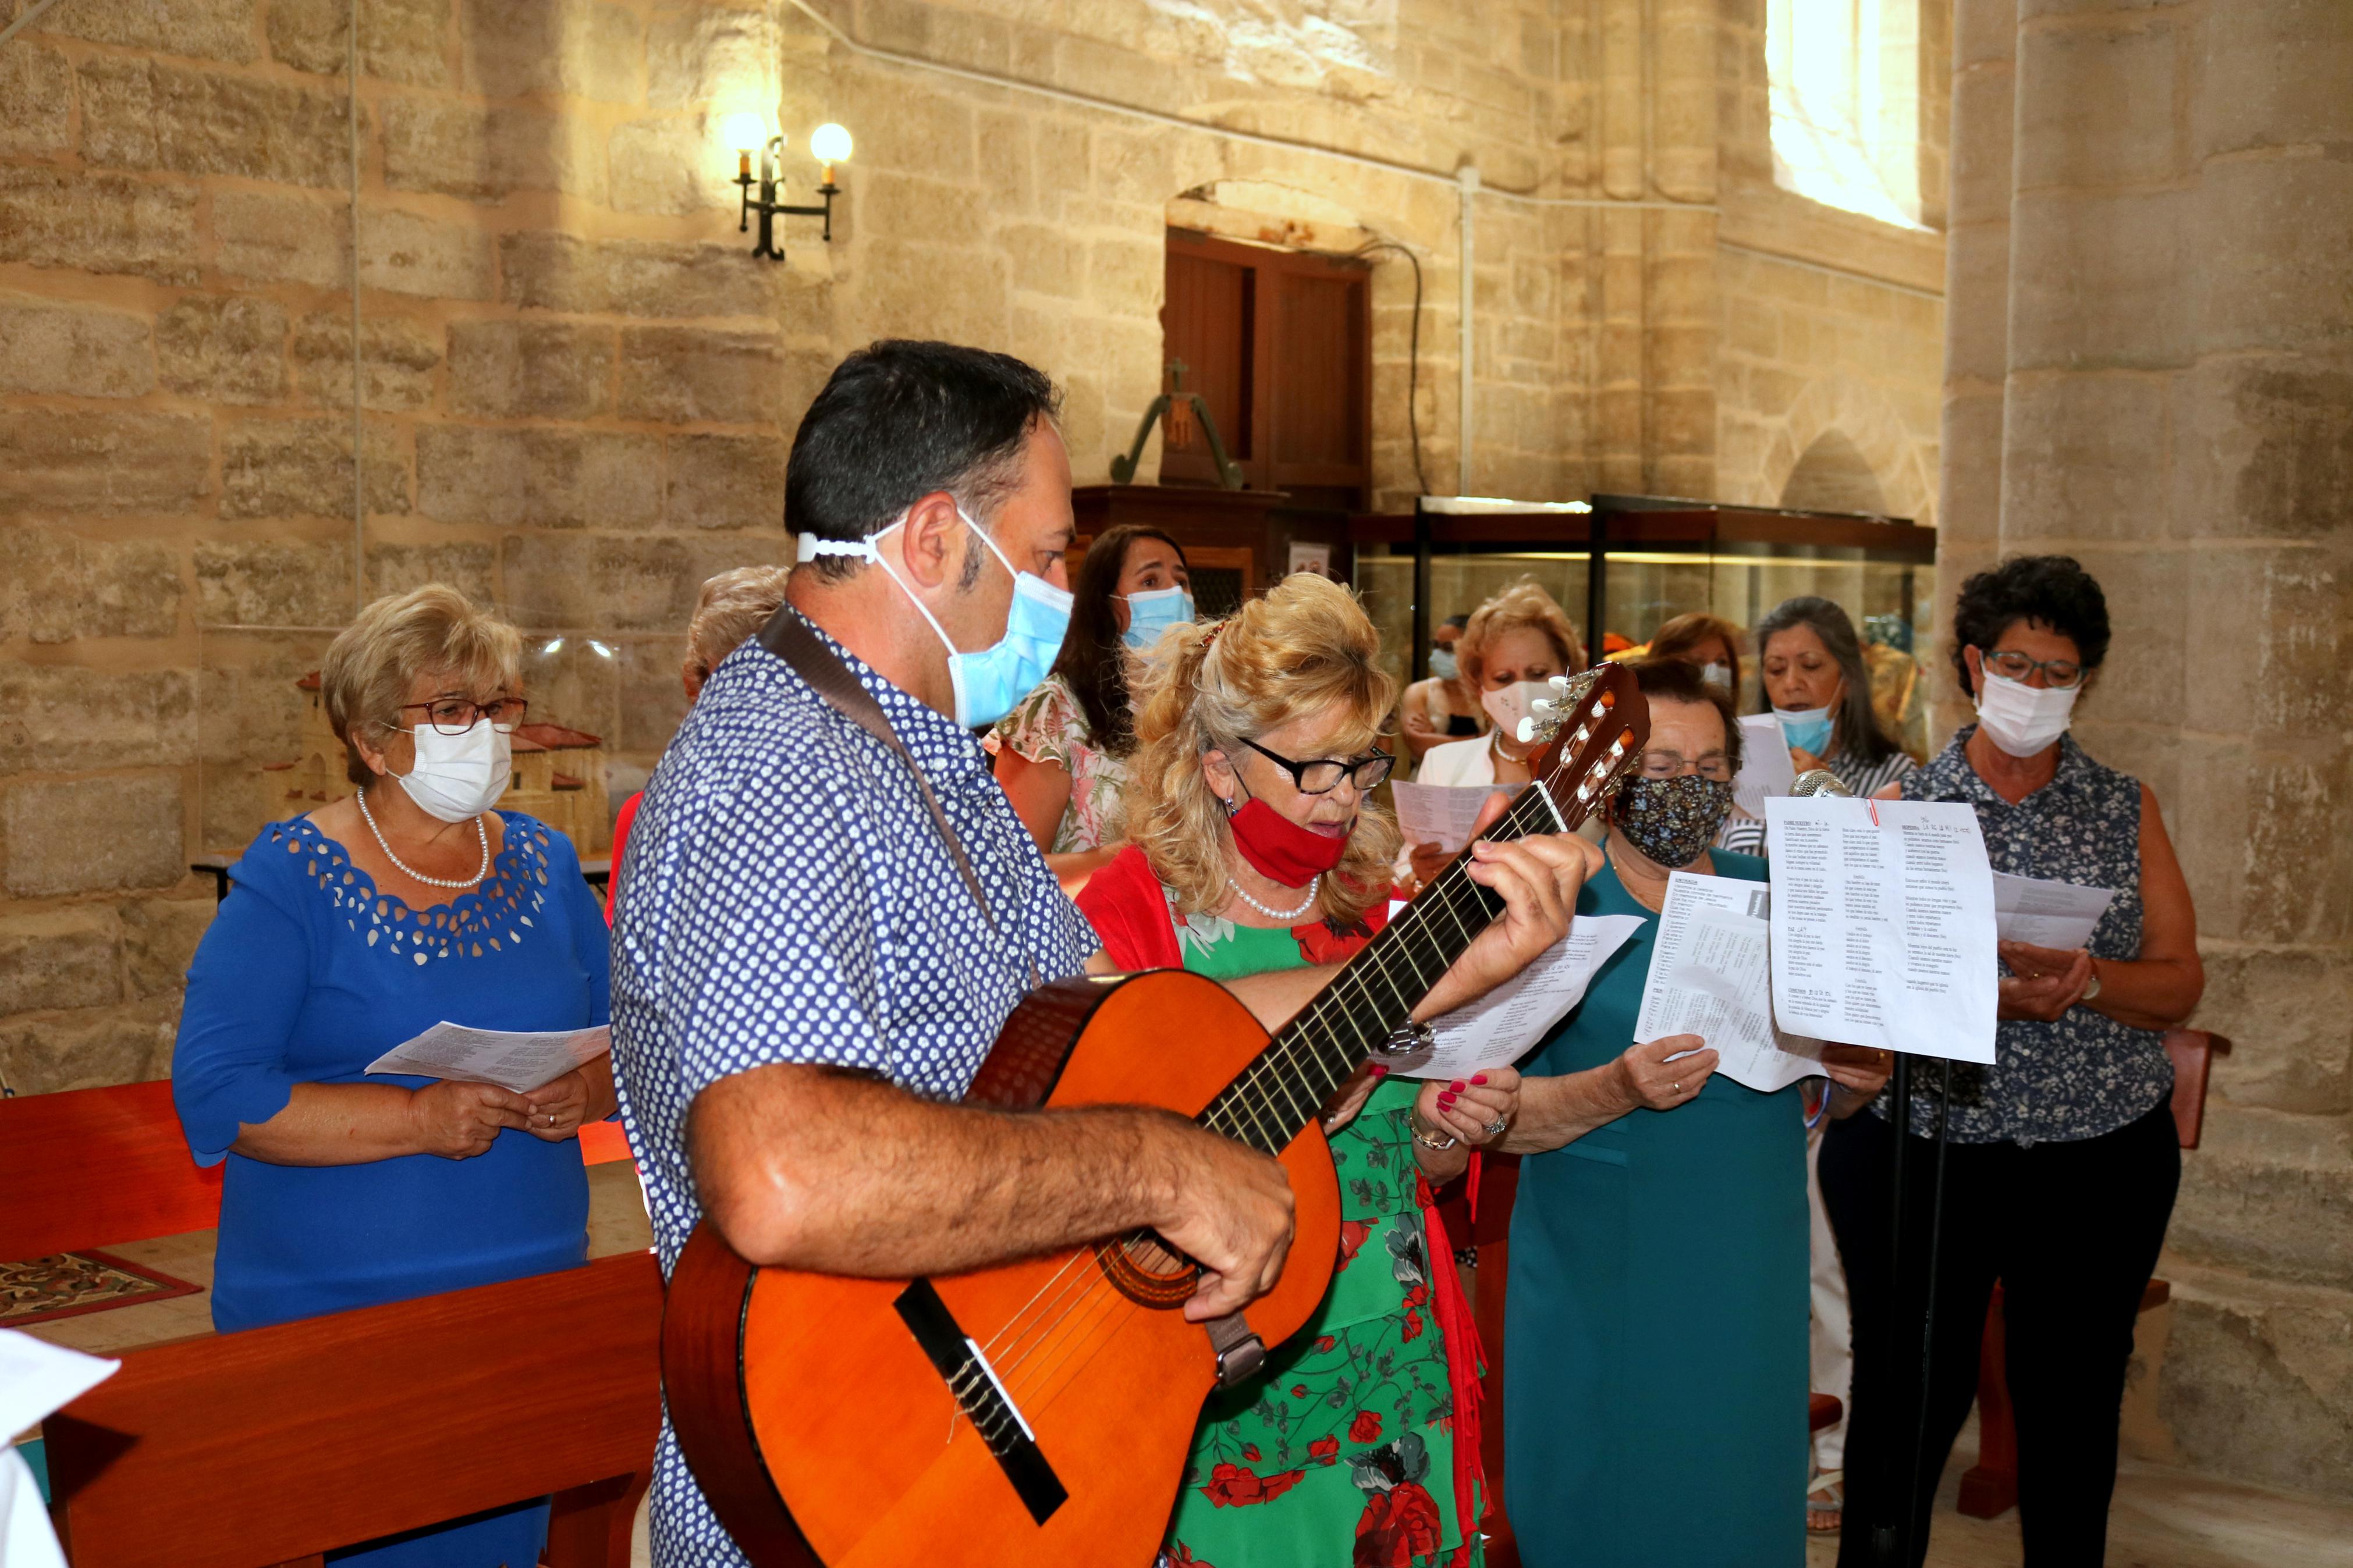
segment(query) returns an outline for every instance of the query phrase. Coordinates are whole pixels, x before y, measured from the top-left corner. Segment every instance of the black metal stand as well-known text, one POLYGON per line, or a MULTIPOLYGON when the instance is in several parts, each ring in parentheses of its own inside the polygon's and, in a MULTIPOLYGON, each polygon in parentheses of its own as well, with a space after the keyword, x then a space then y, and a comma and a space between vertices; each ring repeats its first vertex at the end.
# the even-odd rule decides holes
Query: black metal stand
MULTIPOLYGON (((1936 1306, 1948 1133, 1952 1063, 1944 1058, 1941 1067, 1931 1186, 1932 1212, 1921 1298, 1923 1307, 1915 1377, 1900 1323, 1892 1324, 1884 1342, 1883 1386, 1891 1392, 1913 1384, 1912 1442, 1888 1444, 1877 1459, 1882 1471, 1880 1516, 1871 1521, 1871 1561, 1883 1568, 1911 1568, 1926 1522, 1921 1519, 1919 1477, 1925 1462, 1935 1343, 1936 1306)), ((1899 1321, 1907 1300, 1905 1243, 1912 1161, 1911 1117, 1913 1058, 1896 1051, 1890 1084, 1894 1102, 1894 1142, 1890 1176, 1889 1303, 1899 1321)))
POLYGON ((830 243, 830 215, 838 188, 832 181, 830 165, 827 166, 825 182, 817 188, 823 205, 784 205, 776 200, 781 183, 776 174, 776 155, 781 149, 785 138, 777 135, 761 146, 756 201, 752 193, 755 182, 747 166, 740 170, 736 181, 743 192, 739 233, 749 232, 750 218, 755 212, 759 217, 757 240, 751 253, 756 258, 784 260, 785 253, 774 244, 774 220, 778 215, 820 216, 823 220, 822 240, 830 243))

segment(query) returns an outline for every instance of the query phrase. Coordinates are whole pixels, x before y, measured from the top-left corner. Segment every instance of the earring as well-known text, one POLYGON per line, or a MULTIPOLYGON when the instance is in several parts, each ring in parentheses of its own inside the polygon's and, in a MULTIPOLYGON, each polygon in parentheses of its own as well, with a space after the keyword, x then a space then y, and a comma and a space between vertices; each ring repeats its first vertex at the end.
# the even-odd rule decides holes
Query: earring
POLYGON ((1229 819, 1232 818, 1237 813, 1239 808, 1233 798, 1221 796, 1220 803, 1229 819))

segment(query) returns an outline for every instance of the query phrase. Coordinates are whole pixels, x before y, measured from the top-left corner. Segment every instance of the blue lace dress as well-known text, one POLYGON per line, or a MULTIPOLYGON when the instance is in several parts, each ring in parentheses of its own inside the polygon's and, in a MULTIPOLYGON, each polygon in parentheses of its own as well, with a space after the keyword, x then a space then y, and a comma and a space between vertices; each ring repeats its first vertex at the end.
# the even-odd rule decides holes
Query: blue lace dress
MULTIPOLYGON (((193 961, 174 1061, 174 1096, 192 1152, 201 1165, 227 1163, 212 1302, 215 1325, 225 1332, 579 1266, 586 1259, 587 1186, 578 1146, 506 1130, 483 1155, 459 1162, 422 1154, 338 1167, 274 1165, 228 1152, 243 1123, 260 1124, 285 1109, 296 1083, 388 1082, 417 1089, 433 1080, 398 1076, 365 1080, 366 1063, 441 1019, 501 1029, 579 1027, 609 1021, 609 957, 606 922, 566 839, 529 816, 503 813, 504 843, 483 886, 447 905, 418 911, 380 893, 341 848, 304 818, 269 826, 231 870, 234 884, 193 961)), ((530 1568, 544 1537, 544 1500, 347 1554, 375 1567, 530 1568)))

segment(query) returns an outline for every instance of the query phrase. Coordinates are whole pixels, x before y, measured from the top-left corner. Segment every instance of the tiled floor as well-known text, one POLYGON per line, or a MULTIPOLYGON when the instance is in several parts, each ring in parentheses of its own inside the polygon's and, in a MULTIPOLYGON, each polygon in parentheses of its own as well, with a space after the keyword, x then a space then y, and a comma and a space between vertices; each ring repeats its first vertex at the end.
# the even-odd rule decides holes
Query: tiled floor
MULTIPOLYGON (((2353 1506, 2260 1489, 2127 1459, 2123 1463, 2111 1511, 2106 1568, 2353 1568, 2353 1506)), ((2016 1568, 2022 1559, 2017 1510, 1989 1521, 1964 1517, 1954 1510, 1960 1474, 1976 1462, 1974 1422, 1964 1432, 1946 1471, 1932 1524, 1926 1568, 2016 1568)), ((1831 1568, 1838 1556, 1833 1541, 1810 1542, 1808 1568, 1831 1568)))

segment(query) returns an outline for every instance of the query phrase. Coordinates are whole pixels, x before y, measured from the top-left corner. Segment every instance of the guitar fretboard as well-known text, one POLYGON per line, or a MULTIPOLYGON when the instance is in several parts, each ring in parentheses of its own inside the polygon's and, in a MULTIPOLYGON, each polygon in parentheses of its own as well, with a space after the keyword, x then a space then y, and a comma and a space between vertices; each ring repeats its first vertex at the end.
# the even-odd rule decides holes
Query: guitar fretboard
MULTIPOLYGON (((1367 1058, 1408 1020, 1423 997, 1503 908, 1503 898, 1467 876, 1468 854, 1455 860, 1347 963, 1322 993, 1277 1033, 1268 1047, 1197 1119, 1201 1125, 1272 1155, 1287 1145, 1367 1058)), ((1502 842, 1572 826, 1583 809, 1566 818, 1556 808, 1544 780, 1529 784, 1482 837, 1502 842)))

